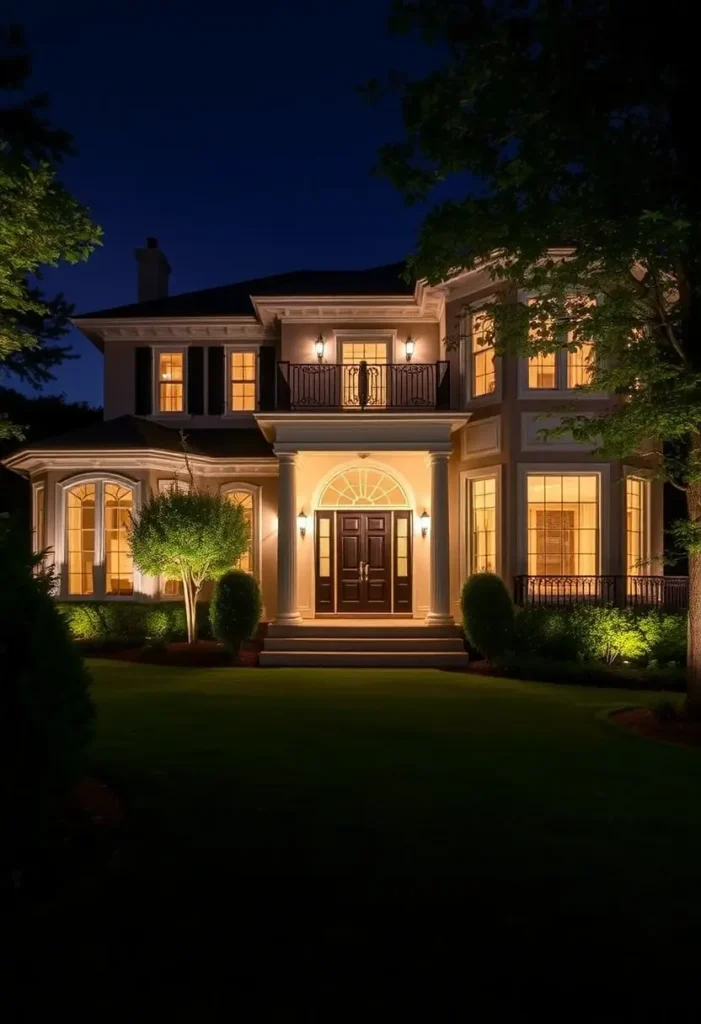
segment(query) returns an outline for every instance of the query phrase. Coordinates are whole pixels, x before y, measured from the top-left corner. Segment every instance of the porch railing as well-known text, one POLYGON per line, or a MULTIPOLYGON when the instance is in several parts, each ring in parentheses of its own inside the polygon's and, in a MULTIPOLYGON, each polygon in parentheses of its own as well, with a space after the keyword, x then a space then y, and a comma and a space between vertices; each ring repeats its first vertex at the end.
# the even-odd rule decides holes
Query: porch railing
POLYGON ((514 601, 518 606, 537 605, 573 606, 582 604, 598 605, 658 607, 668 611, 682 611, 688 609, 688 577, 630 576, 613 574, 590 576, 539 576, 519 575, 514 578, 514 601))
POLYGON ((355 364, 294 364, 287 362, 278 363, 277 386, 277 408, 283 410, 364 410, 375 411, 408 409, 417 410, 437 410, 450 408, 449 362, 442 361, 435 363, 370 364, 366 362, 355 364))

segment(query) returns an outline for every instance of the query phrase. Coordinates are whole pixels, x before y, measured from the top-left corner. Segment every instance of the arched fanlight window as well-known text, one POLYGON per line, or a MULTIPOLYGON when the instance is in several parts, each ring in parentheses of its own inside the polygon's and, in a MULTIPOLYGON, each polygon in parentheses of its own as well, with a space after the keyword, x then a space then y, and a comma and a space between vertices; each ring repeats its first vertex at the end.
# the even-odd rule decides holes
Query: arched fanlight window
POLYGON ((363 506, 397 508, 409 508, 409 502, 403 488, 395 478, 385 471, 377 468, 361 466, 349 468, 338 473, 325 487, 319 503, 321 507, 344 507, 363 506))

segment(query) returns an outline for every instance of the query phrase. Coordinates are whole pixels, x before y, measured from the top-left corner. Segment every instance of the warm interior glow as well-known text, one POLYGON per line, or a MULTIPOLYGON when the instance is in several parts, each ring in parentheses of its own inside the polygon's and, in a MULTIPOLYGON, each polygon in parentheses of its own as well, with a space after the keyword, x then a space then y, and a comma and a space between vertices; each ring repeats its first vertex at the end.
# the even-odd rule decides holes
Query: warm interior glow
MULTIPOLYGON (((558 388, 557 375, 557 356, 555 352, 547 353, 539 352, 528 359, 528 389, 554 389, 558 388)), ((529 337, 531 344, 536 345, 538 341, 538 336, 541 332, 532 324, 529 328, 529 337)), ((549 321, 549 326, 552 326, 552 321, 549 321)), ((530 300, 529 305, 535 301, 530 300)))
POLYGON ((319 564, 318 569, 320 578, 329 578, 331 575, 331 542, 330 538, 331 524, 331 519, 327 516, 323 516, 318 519, 318 556, 319 564))
POLYGON ((129 595, 133 593, 133 563, 128 542, 128 533, 133 507, 133 493, 131 489, 112 483, 104 483, 104 533, 105 555, 105 589, 107 594, 116 595, 129 595))
POLYGON ((360 403, 358 384, 359 374, 359 363, 367 362, 368 384, 367 405, 373 407, 385 407, 387 398, 387 369, 388 355, 386 342, 342 342, 342 362, 344 366, 343 379, 343 405, 349 407, 358 407, 360 403))
POLYGON ((409 504, 404 490, 396 480, 384 471, 370 467, 360 467, 344 470, 332 479, 323 490, 319 505, 325 507, 378 506, 408 508, 409 504))
POLYGON ((230 383, 230 402, 232 411, 256 411, 256 379, 257 355, 254 351, 231 352, 230 363, 231 378, 230 383))
POLYGON ((240 557, 235 564, 235 568, 240 569, 249 573, 253 573, 253 532, 254 510, 254 498, 253 494, 247 491, 239 490, 227 491, 227 497, 229 501, 241 508, 246 522, 248 526, 248 545, 247 549, 240 557))
POLYGON ((592 382, 593 370, 594 347, 593 343, 583 343, 577 351, 568 349, 567 356, 567 387, 571 389, 587 385, 592 382))
POLYGON ((472 314, 472 396, 477 397, 494 392, 496 384, 493 318, 489 313, 481 311, 472 314))
POLYGON ((404 517, 396 520, 396 576, 399 578, 406 578, 409 574, 409 550, 408 519, 404 517))
POLYGON ((598 477, 592 474, 580 475, 530 474, 528 478, 528 575, 597 575, 599 561, 599 508, 598 477))
POLYGON ((158 361, 159 412, 184 412, 184 357, 183 352, 158 352, 158 361))
POLYGON ((646 511, 647 507, 647 495, 648 481, 643 479, 629 476, 626 480, 626 542, 627 575, 636 576, 646 575, 647 567, 644 563, 648 556, 646 511))
POLYGON ((496 572, 496 481, 494 477, 488 478, 472 480, 470 484, 471 500, 471 573, 484 571, 496 572))
POLYGON ((95 503, 96 491, 95 484, 90 483, 75 486, 68 492, 67 499, 68 590, 71 595, 89 595, 94 593, 95 520, 95 503))

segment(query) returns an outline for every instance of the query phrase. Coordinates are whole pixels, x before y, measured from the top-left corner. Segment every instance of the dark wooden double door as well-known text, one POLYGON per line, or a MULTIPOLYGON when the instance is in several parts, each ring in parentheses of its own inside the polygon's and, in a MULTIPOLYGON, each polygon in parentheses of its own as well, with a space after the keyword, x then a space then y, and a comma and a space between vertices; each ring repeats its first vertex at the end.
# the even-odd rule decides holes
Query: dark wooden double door
POLYGON ((342 613, 389 613, 392 609, 391 576, 391 512, 338 512, 337 517, 338 546, 337 551, 337 612, 342 613))

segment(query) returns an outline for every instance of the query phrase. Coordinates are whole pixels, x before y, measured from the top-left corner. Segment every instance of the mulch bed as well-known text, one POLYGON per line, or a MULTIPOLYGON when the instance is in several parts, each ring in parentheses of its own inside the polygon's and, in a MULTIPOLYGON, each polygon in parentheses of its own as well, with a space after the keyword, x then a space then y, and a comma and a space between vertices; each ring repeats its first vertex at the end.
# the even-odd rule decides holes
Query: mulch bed
POLYGON ((256 667, 261 644, 256 642, 245 644, 234 660, 222 645, 215 641, 204 640, 192 645, 185 642, 175 642, 162 646, 145 646, 130 648, 110 648, 91 650, 91 656, 124 661, 136 662, 173 667, 256 667))
POLYGON ((638 708, 617 712, 612 717, 613 721, 618 725, 641 736, 696 747, 701 747, 701 722, 695 721, 677 721, 660 723, 649 709, 638 708))
POLYGON ((125 818, 124 807, 121 800, 114 791, 103 782, 93 777, 84 777, 77 784, 72 791, 69 804, 69 812, 86 817, 92 825, 108 828, 117 828, 124 824, 125 818))

